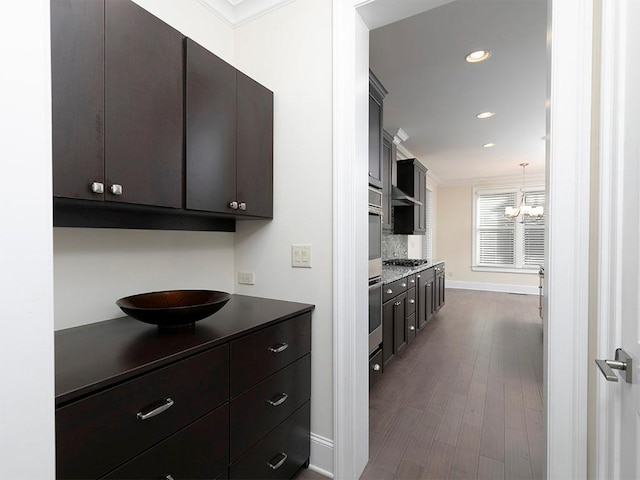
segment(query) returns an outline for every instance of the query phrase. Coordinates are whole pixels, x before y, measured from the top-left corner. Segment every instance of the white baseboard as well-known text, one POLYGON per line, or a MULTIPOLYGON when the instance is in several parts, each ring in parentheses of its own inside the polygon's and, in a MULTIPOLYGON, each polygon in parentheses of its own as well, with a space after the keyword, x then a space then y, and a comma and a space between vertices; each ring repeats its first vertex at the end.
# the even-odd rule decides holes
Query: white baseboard
POLYGON ((311 441, 310 450, 310 462, 309 469, 314 471, 329 478, 334 478, 333 473, 333 451, 334 445, 332 440, 326 438, 311 432, 310 436, 311 441))
POLYGON ((537 286, 487 283, 447 280, 446 287, 450 288, 474 290, 498 292, 534 295, 539 295, 539 287, 537 286))

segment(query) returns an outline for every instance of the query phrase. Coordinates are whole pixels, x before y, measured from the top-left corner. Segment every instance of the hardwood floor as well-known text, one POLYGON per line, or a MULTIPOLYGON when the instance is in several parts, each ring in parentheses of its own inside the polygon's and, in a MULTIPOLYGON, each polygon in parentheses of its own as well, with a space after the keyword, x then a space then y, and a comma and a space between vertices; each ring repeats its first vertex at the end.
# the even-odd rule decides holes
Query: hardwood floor
POLYGON ((543 475, 542 372, 542 326, 538 314, 536 296, 447 289, 446 304, 435 318, 405 351, 404 355, 391 363, 379 382, 370 392, 370 460, 360 480, 390 479, 540 479, 543 475))

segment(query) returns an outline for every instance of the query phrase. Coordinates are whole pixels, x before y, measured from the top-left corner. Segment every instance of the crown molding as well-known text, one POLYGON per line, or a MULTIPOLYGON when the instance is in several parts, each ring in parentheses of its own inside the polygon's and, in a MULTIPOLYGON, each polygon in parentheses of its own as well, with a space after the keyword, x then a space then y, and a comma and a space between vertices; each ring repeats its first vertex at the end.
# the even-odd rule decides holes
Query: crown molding
MULTIPOLYGON (((442 186, 461 186, 465 185, 482 186, 520 185, 522 184, 522 175, 510 175, 506 176, 478 177, 457 179, 441 181, 438 185, 442 186)), ((545 185, 545 174, 529 174, 526 178, 526 185, 545 185)))
POLYGON ((263 15, 275 10, 295 0, 198 0, 201 4, 213 13, 229 26, 233 28, 240 26, 263 15))

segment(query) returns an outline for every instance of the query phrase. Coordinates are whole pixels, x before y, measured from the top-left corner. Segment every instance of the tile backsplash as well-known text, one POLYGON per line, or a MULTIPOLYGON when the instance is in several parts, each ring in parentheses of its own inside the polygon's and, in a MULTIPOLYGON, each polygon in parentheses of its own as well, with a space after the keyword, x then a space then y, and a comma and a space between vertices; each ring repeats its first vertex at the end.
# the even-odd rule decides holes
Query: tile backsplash
POLYGON ((408 235, 400 235, 383 232, 382 237, 382 258, 383 260, 395 258, 407 258, 408 252, 408 235))

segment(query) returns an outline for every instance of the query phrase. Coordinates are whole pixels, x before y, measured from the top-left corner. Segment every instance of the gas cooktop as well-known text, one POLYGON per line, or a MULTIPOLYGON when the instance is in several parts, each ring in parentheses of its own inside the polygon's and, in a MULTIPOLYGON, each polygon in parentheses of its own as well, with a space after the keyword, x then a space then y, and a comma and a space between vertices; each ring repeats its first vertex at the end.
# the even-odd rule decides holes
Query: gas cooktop
POLYGON ((383 261, 383 265, 403 266, 406 267, 416 267, 430 262, 426 259, 392 259, 383 261))

